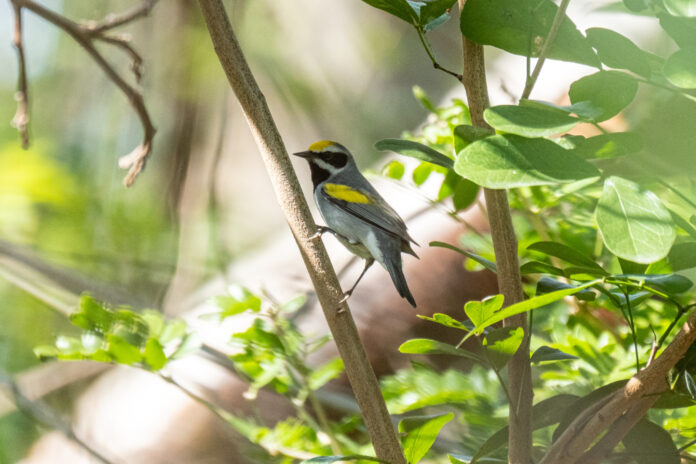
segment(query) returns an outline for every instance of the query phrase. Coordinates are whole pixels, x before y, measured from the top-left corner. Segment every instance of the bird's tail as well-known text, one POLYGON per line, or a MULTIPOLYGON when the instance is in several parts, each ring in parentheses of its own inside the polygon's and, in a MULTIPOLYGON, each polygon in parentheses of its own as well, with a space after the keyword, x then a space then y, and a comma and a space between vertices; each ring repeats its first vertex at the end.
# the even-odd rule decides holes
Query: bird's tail
POLYGON ((401 260, 399 254, 399 259, 394 262, 389 260, 384 264, 391 277, 392 280, 400 296, 405 299, 414 307, 416 307, 416 303, 408 287, 405 277, 403 273, 401 260))

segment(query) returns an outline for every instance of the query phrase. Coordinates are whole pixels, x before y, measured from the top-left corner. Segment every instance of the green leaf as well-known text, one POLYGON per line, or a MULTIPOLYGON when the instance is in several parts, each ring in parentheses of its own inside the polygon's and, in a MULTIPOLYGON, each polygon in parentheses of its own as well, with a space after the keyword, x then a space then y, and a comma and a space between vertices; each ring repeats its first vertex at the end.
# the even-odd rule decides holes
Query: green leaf
MULTIPOLYGON (((559 422, 563 416, 564 411, 578 399, 575 395, 561 394, 539 402, 532 407, 532 429, 537 430, 544 428, 559 422)), ((509 427, 505 426, 489 437, 483 445, 479 449, 471 460, 470 464, 476 464, 484 457, 492 453, 506 444, 507 444, 509 433, 509 427)))
MULTIPOLYGON (((575 286, 547 277, 542 277, 537 283, 536 292, 537 296, 555 291, 574 288, 575 286)), ((579 292, 574 295, 578 300, 585 301, 594 301, 597 295, 591 290, 584 290, 579 292)))
POLYGON ((145 349, 144 358, 145 362, 153 371, 157 371, 163 368, 167 362, 167 359, 162 346, 156 338, 151 338, 146 342, 145 349))
POLYGON ((591 158, 606 159, 636 153, 643 149, 644 144, 642 138, 639 134, 632 132, 617 132, 613 133, 604 134, 588 138, 579 137, 572 140, 575 146, 572 151, 576 155, 584 159, 591 158))
POLYGON ((674 41, 682 48, 686 48, 693 47, 696 42, 696 18, 687 18, 675 17, 666 13, 662 12, 658 14, 658 16, 661 26, 674 41))
POLYGON ((469 180, 460 177, 455 187, 453 198, 453 205, 456 211, 461 211, 466 209, 472 205, 477 199, 479 190, 479 186, 469 180))
POLYGON ((560 276, 564 276, 564 271, 549 264, 538 261, 529 261, 520 266, 520 272, 522 275, 533 274, 550 274, 560 276))
POLYGON ((685 277, 678 274, 653 274, 639 275, 625 274, 623 275, 618 275, 615 277, 624 278, 651 286, 673 295, 687 292, 693 285, 692 281, 685 277))
POLYGON ((644 418, 637 423, 622 440, 627 452, 637 464, 654 464, 658 462, 661 464, 679 464, 682 462, 680 456, 679 451, 675 445, 669 432, 656 424, 644 418))
POLYGON ((430 30, 446 21, 449 17, 448 11, 454 4, 458 0, 425 0, 426 2, 420 9, 420 23, 425 30, 430 30))
POLYGON ((422 185, 426 181, 430 175, 434 170, 435 166, 427 162, 423 162, 418 165, 412 172, 412 179, 414 183, 418 186, 422 185))
POLYGON ((428 97, 425 91, 420 86, 414 85, 412 88, 412 92, 414 96, 421 104, 425 109, 432 113, 437 113, 437 109, 428 97))
POLYGON ((502 369, 506 365, 509 360, 517 351, 522 342, 524 335, 524 329, 521 327, 502 327, 491 330, 486 336, 483 343, 486 351, 488 361, 498 370, 502 369))
POLYGON ((421 315, 417 315, 418 318, 429 321, 434 322, 447 327, 454 328, 466 331, 469 331, 468 327, 461 322, 457 320, 446 314, 440 313, 436 313, 431 317, 421 315))
POLYGON ((579 118, 586 120, 592 120, 596 117, 601 114, 602 110, 593 105, 588 101, 579 102, 571 105, 563 106, 544 101, 524 99, 520 99, 519 105, 525 107, 532 107, 547 110, 548 108, 568 114, 575 114, 579 118))
POLYGON ((354 461, 358 460, 365 461, 377 462, 386 464, 390 464, 388 462, 371 456, 363 455, 336 455, 334 456, 319 456, 306 460, 302 461, 301 464, 330 464, 335 462, 344 461, 354 461))
POLYGON ((626 37, 612 30, 601 28, 591 28, 586 31, 587 40, 596 50, 599 58, 603 63, 610 67, 620 69, 627 69, 637 74, 645 77, 649 77, 651 73, 651 68, 646 53, 626 37))
POLYGON ((582 179, 600 176, 599 172, 595 167, 549 140, 541 138, 531 139, 509 134, 492 136, 469 145, 458 154, 454 168, 457 173, 481 186, 493 189, 505 189, 525 186, 548 185, 572 182, 582 179))
POLYGON ((453 419, 454 413, 446 413, 446 414, 427 416, 413 416, 402 419, 398 427, 399 432, 403 435, 402 444, 406 461, 410 464, 417 464, 432 446, 436 438, 443 426, 453 419))
POLYGON ((484 258, 478 255, 459 248, 453 245, 447 243, 436 241, 429 242, 429 246, 445 248, 455 251, 475 261, 493 273, 497 273, 497 269, 496 264, 491 261, 484 258))
POLYGON ((403 176, 405 172, 405 168, 403 164, 399 161, 393 160, 386 165, 382 170, 382 173, 388 177, 393 179, 400 180, 403 176))
POLYGON ((439 354, 452 355, 466 358, 485 364, 483 359, 479 356, 467 350, 456 348, 455 346, 434 340, 428 339, 411 339, 402 344, 399 348, 399 352, 406 354, 439 354))
POLYGON ((530 361, 533 364, 538 364, 544 362, 551 362, 578 359, 576 356, 569 354, 555 348, 547 346, 540 346, 532 355, 530 361))
POLYGON ((669 82, 678 87, 686 89, 696 89, 696 50, 692 49, 681 49, 672 54, 665 63, 663 69, 663 73, 669 82))
MULTIPOLYGON (((531 51, 533 57, 538 57, 558 8, 551 0, 467 0, 461 15, 460 31, 472 41, 486 45, 492 45, 514 54, 525 56, 531 51)), ((565 16, 549 52, 549 58, 580 63, 599 67, 599 60, 590 46, 571 20, 565 16)))
POLYGON ((449 169, 453 169, 453 160, 441 153, 427 146, 414 141, 398 139, 384 139, 379 141, 375 144, 375 148, 381 151, 388 150, 423 161, 424 161, 449 169))
POLYGON ((533 243, 527 247, 527 250, 536 251, 546 255, 558 258, 564 261, 578 266, 597 270, 604 274, 607 274, 594 260, 573 248, 559 242, 545 241, 541 241, 533 243))
POLYGON ((418 20, 418 17, 416 13, 409 3, 405 0, 362 0, 362 1, 375 8, 382 10, 403 20, 413 25, 417 24, 418 20))
POLYGON ((116 335, 109 334, 107 338, 107 352, 113 357, 115 361, 121 364, 130 365, 140 362, 143 358, 139 348, 128 343, 122 338, 116 335))
POLYGON ((618 177, 613 176, 605 181, 604 188, 596 209, 596 220, 607 248, 618 257, 639 263, 651 263, 666 256, 675 240, 676 232, 669 212, 655 194, 642 188, 634 182, 618 177))
POLYGON ((576 103, 587 101, 596 107, 602 110, 601 114, 593 119, 598 122, 606 120, 620 113, 634 98, 638 88, 638 82, 628 74, 617 71, 600 71, 594 74, 584 77, 571 84, 569 94, 571 102, 576 103))
POLYGON ((675 243, 672 247, 668 255, 668 260, 672 270, 676 272, 686 269, 690 269, 696 267, 696 242, 689 242, 675 243))
POLYGON ((230 295, 214 297, 213 302, 221 311, 221 317, 223 318, 233 316, 249 310, 257 313, 261 307, 261 299, 245 288, 240 286, 233 286, 230 290, 230 295))
POLYGON ((482 333, 478 329, 483 323, 491 318, 495 312, 501 309, 504 302, 504 295, 499 294, 480 301, 471 300, 467 302, 464 307, 464 311, 476 328, 478 333, 482 333))
POLYGON ((527 137, 542 137, 567 132, 580 122, 577 118, 571 117, 568 113, 551 107, 502 105, 487 108, 484 112, 484 118, 488 124, 497 130, 527 137))
POLYGON ((308 377, 308 382, 310 390, 314 391, 320 388, 329 381, 339 376, 344 368, 344 364, 342 358, 336 358, 312 370, 308 377))
POLYGON ((483 320, 480 325, 476 325, 476 333, 481 333, 486 328, 509 317, 536 309, 575 294, 600 282, 602 279, 596 279, 573 288, 556 291, 532 298, 506 307, 496 312, 487 319, 483 320))
POLYGON ((675 16, 682 17, 696 17, 696 0, 663 0, 663 3, 668 12, 675 16))
POLYGON ((463 149, 469 144, 495 134, 494 132, 487 128, 483 128, 469 125, 458 125, 453 130, 453 136, 455 151, 457 153, 463 149))

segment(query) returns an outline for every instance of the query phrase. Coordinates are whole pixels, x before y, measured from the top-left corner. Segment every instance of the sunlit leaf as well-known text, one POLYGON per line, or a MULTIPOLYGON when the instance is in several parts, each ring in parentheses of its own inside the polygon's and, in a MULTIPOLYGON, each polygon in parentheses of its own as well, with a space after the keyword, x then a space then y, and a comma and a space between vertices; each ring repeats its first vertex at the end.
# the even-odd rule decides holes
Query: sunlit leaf
POLYGON ((344 368, 344 364, 342 358, 336 358, 312 370, 308 377, 308 381, 310 390, 316 390, 320 388, 329 381, 339 376, 344 368))
POLYGON ((167 359, 162 347, 159 342, 156 338, 150 338, 146 343, 145 348, 144 359, 146 363, 153 371, 157 371, 161 369, 167 363, 167 359))
MULTIPOLYGON (((467 0, 461 15, 461 32, 472 41, 486 45, 492 45, 514 54, 526 56, 531 50, 531 56, 538 56, 555 17, 558 8, 551 0, 467 0)), ((583 35, 579 32, 571 20, 565 15, 556 38, 551 46, 548 56, 553 59, 576 62, 599 67, 599 61, 583 35)))
POLYGON ((633 101, 639 85, 636 80, 628 74, 618 71, 600 71, 594 74, 584 77, 571 84, 569 94, 571 102, 576 103, 588 101, 594 106, 602 110, 601 114, 593 119, 599 122, 609 119, 620 112, 633 101))
POLYGON ((399 352, 406 354, 442 354, 463 357, 474 360, 480 363, 483 363, 483 359, 479 356, 467 350, 457 348, 452 345, 429 339, 411 339, 402 344, 399 348, 399 352))
POLYGON ((499 294, 481 301, 472 300, 467 302, 464 307, 464 311, 477 329, 484 323, 491 318, 496 311, 500 310, 504 302, 504 296, 499 294))
POLYGON ((403 435, 402 442, 403 449, 406 460, 409 464, 417 464, 432 446, 439 433, 443 426, 453 419, 454 413, 446 413, 446 414, 427 416, 413 416, 402 419, 398 427, 399 432, 403 435))
POLYGON ((663 73, 669 82, 678 87, 686 89, 696 89, 696 49, 681 49, 672 54, 665 63, 663 69, 663 73))
POLYGON ((611 177, 605 181, 604 190, 599 200, 596 211, 596 220, 606 246, 611 252, 622 258, 639 263, 651 263, 666 256, 675 240, 676 232, 669 212, 655 194, 642 188, 634 182, 618 177, 611 177))
POLYGON ((577 180, 599 176, 599 172, 595 167, 549 140, 542 138, 527 138, 509 134, 491 136, 473 143, 459 152, 455 164, 455 169, 457 173, 481 186, 494 189, 502 189, 526 186, 547 185, 572 182, 577 180))
POLYGON ((596 49, 599 59, 605 64, 610 67, 620 69, 627 69, 642 76, 649 77, 651 73, 650 65, 648 61, 646 53, 642 50, 629 39, 622 35, 612 30, 601 28, 591 28, 586 31, 587 41, 596 49))
POLYGON ((386 165, 382 170, 382 172, 384 175, 393 179, 400 180, 403 176, 405 172, 405 168, 403 164, 399 161, 393 160, 386 165))
POLYGON ((398 139, 384 139, 379 141, 375 144, 375 148, 382 151, 388 150, 423 161, 427 162, 450 169, 453 167, 453 160, 441 153, 423 144, 414 141, 398 139))
POLYGON ((487 108, 484 113, 485 120, 496 130, 528 137, 542 137, 567 132, 581 121, 576 118, 572 117, 566 112, 549 107, 522 106, 510 105, 503 105, 487 108))
POLYGON ((669 13, 675 16, 688 17, 696 17, 696 0, 663 0, 663 4, 669 13))
POLYGON ((485 348, 488 361, 497 369, 502 369, 517 351, 522 342, 524 335, 524 329, 521 327, 502 327, 491 330, 485 337, 483 344, 485 348))

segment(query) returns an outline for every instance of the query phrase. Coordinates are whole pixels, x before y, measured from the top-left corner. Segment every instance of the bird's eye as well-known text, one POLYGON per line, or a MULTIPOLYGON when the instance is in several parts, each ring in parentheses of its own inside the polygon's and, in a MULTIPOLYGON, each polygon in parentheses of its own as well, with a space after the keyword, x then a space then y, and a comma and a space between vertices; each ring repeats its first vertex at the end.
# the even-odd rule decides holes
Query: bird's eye
POLYGON ((340 168, 346 165, 348 160, 347 156, 343 153, 337 152, 329 152, 324 157, 325 161, 337 168, 340 168))

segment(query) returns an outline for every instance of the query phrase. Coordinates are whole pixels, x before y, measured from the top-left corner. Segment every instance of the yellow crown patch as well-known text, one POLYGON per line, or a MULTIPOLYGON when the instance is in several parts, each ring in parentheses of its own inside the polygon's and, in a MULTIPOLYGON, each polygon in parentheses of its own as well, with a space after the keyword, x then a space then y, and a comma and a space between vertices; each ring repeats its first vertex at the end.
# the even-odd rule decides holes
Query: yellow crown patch
POLYGON ((323 141, 318 141, 312 144, 308 147, 308 150, 312 151, 319 152, 330 146, 335 145, 338 143, 332 141, 326 140, 321 140, 323 141))

